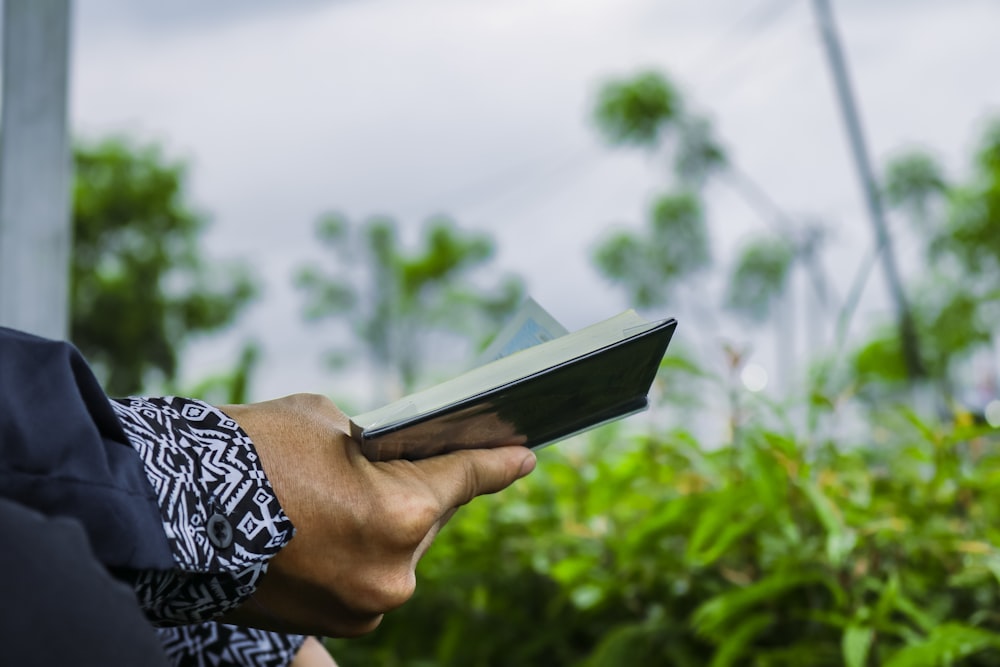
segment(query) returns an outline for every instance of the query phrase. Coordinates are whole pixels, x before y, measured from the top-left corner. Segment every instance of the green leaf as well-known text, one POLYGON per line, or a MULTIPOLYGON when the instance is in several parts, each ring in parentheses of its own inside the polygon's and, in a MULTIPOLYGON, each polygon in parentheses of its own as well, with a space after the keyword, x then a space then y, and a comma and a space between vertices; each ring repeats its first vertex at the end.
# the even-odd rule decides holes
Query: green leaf
POLYGON ((812 480, 801 480, 797 483, 811 503, 818 517, 826 532, 826 554, 831 563, 836 566, 840 566, 857 543, 857 534, 845 525, 842 516, 833 503, 819 488, 812 480))
POLYGON ((581 664, 585 667, 619 667, 623 665, 635 665, 652 664, 656 658, 655 651, 659 629, 644 622, 622 624, 606 632, 587 660, 581 664))
POLYGON ((747 495, 729 490, 729 492, 717 495, 707 509, 699 515, 697 524, 689 542, 685 557, 687 562, 698 567, 707 566, 722 556, 731 545, 742 537, 752 532, 756 525, 763 517, 760 508, 748 502, 747 495))
POLYGON ((777 618, 774 614, 767 613, 752 616, 741 623, 731 632, 724 639, 715 653, 709 667, 730 667, 737 664, 748 655, 747 648, 756 637, 774 624, 777 618))
POLYGON ((777 603, 786 593, 795 589, 820 584, 830 587, 826 576, 818 573, 789 571, 774 573, 746 587, 718 595, 698 607, 692 615, 692 622, 697 632, 713 638, 719 638, 725 635, 730 627, 741 620, 743 615, 760 606, 777 603))
POLYGON ((872 619, 873 623, 877 624, 890 621, 892 613, 896 610, 898 604, 901 597, 900 586, 897 572, 892 572, 887 583, 883 587, 877 603, 872 613, 872 619))
POLYGON ((842 648, 845 667, 866 667, 868 656, 874 634, 873 628, 856 625, 851 625, 844 629, 842 641, 842 648))
POLYGON ((885 663, 885 667, 935 667, 954 664, 957 660, 971 656, 989 649, 1000 649, 1000 635, 986 630, 957 623, 948 623, 935 628, 922 640, 898 650, 885 663))

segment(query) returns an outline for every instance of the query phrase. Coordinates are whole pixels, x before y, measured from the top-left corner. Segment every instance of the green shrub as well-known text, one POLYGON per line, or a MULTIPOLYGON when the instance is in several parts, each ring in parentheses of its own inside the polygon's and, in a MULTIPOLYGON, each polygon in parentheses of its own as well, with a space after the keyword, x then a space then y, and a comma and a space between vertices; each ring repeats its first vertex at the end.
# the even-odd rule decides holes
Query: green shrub
POLYGON ((930 425, 903 411, 883 416, 867 442, 816 442, 761 427, 742 427, 738 445, 709 451, 682 429, 627 439, 615 428, 543 451, 537 473, 501 494, 470 503, 444 530, 418 569, 418 593, 409 604, 387 616, 381 628, 365 639, 330 642, 331 651, 344 667, 356 665, 586 665, 769 666, 832 665, 992 665, 1000 663, 1000 504, 996 496, 1000 475, 996 434, 967 423, 930 425))

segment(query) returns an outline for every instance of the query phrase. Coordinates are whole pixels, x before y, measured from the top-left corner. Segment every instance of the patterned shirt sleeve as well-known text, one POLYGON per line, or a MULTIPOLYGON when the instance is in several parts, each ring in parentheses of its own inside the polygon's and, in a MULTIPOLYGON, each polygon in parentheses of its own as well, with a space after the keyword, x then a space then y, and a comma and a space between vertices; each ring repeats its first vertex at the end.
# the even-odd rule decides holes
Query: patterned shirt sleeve
POLYGON ((286 667, 293 659, 305 640, 305 636, 284 634, 211 622, 201 624, 167 628, 161 628, 157 631, 167 657, 168 663, 174 667, 205 667, 223 665, 235 667, 286 667))
POLYGON ((238 606, 252 594, 270 559, 290 540, 295 530, 280 506, 249 437, 232 418, 202 401, 175 397, 149 398, 112 399, 112 404, 130 442, 144 463, 146 474, 156 494, 163 524, 176 567, 172 570, 136 572, 131 577, 141 604, 148 617, 158 626, 204 622, 238 606))

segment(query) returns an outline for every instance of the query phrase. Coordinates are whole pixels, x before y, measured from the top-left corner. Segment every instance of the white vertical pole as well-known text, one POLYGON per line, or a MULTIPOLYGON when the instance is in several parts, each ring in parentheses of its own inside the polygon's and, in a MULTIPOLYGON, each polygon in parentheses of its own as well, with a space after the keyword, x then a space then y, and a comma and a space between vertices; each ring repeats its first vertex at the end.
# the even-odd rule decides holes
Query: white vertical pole
POLYGON ((844 120, 851 150, 867 207, 891 298, 895 307, 903 356, 909 379, 914 382, 926 377, 926 373, 920 352, 919 338, 908 301, 904 291, 881 201, 879 189, 869 157, 867 146, 848 73, 846 61, 841 46, 829 0, 813 0, 813 4, 842 115, 844 120))
POLYGON ((5 0, 3 13, 2 96, 0 123, 0 324, 54 338, 65 338, 68 334, 69 303, 70 203, 71 158, 68 131, 68 91, 70 0, 5 0))

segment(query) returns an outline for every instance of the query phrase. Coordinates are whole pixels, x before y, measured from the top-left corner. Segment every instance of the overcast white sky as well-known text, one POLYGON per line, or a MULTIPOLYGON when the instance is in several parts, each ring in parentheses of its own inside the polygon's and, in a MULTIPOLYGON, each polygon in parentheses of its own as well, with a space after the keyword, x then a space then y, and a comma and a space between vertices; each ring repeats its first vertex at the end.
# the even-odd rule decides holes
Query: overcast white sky
MULTIPOLYGON (((297 2, 85 0, 75 10, 72 119, 77 133, 91 137, 120 132, 165 143, 171 154, 191 159, 192 194, 213 217, 210 253, 249 259, 267 279, 267 295, 241 324, 238 336, 253 335, 265 344, 266 360, 254 392, 260 397, 307 389, 344 395, 332 377, 316 371, 325 332, 300 324, 298 296, 289 288, 293 266, 322 257, 311 238, 316 215, 334 208, 356 218, 387 212, 413 231, 430 215, 446 211, 465 226, 494 232, 500 245, 497 267, 524 274, 535 297, 571 330, 626 308, 622 295, 603 284, 589 265, 589 250, 613 223, 638 224, 649 200, 663 183, 663 167, 638 154, 604 148, 590 121, 589 110, 600 82, 649 67, 665 70, 714 122, 733 158, 791 215, 821 219, 834 230, 824 265, 841 294, 872 243, 808 0, 301 0, 297 2)), ((982 119, 999 112, 1000 4, 992 0, 840 0, 835 6, 874 160, 881 162, 899 148, 917 144, 933 149, 955 173, 962 170, 982 119)), ((724 266, 740 238, 766 228, 737 198, 719 186, 708 191, 717 262, 724 266)), ((236 354, 227 341, 196 349, 190 378, 225 367, 236 354)), ((875 274, 864 305, 867 318, 885 310, 884 288, 875 274)))

